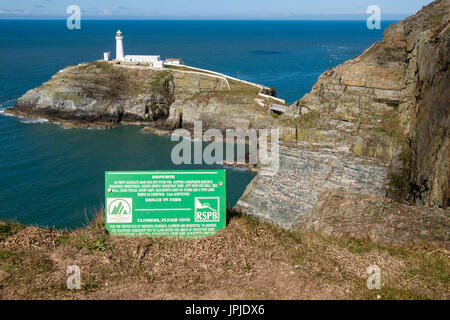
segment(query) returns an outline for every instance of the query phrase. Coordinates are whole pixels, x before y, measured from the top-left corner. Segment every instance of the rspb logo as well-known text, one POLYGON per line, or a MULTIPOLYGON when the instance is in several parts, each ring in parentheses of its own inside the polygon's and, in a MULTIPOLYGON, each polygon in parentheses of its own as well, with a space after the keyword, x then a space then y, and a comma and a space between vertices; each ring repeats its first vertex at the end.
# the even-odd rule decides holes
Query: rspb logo
POLYGON ((195 197, 195 222, 220 222, 220 212, 219 207, 220 209, 219 197, 195 197))

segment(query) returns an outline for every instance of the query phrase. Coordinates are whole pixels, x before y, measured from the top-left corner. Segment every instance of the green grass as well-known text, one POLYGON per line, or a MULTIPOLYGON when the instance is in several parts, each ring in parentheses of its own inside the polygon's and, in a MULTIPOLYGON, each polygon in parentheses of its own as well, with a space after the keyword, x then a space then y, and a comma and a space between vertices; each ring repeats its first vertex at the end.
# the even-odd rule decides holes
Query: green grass
POLYGON ((170 76, 170 72, 168 71, 159 71, 161 72, 157 72, 155 76, 152 80, 152 86, 159 88, 161 88, 164 86, 166 79, 170 76))
POLYGON ((442 256, 434 254, 429 254, 420 253, 416 258, 418 262, 416 267, 408 270, 408 275, 416 277, 424 281, 427 281, 431 279, 438 279, 440 282, 448 284, 450 283, 450 267, 449 260, 442 257, 442 256))
POLYGON ((71 239, 70 236, 66 235, 64 236, 62 236, 55 239, 55 243, 57 243, 59 245, 63 245, 69 243, 71 239))
POLYGON ((0 241, 8 237, 17 233, 23 229, 26 227, 22 225, 21 224, 13 222, 9 222, 5 223, 6 222, 0 222, 0 241))
POLYGON ((184 71, 197 72, 207 74, 214 75, 216 74, 212 73, 206 71, 193 69, 186 66, 181 66, 165 65, 164 68, 165 69, 179 70, 184 71))
POLYGON ((11 258, 12 252, 5 250, 0 250, 0 261, 2 261, 8 259, 10 256, 11 258))
MULTIPOLYGON (((218 93, 229 94, 241 96, 248 96, 254 98, 259 98, 258 93, 260 92, 260 88, 256 86, 252 85, 246 83, 231 79, 224 75, 227 79, 230 86, 230 90, 225 90, 215 91, 218 93)), ((192 69, 186 66, 165 66, 165 68, 174 70, 178 70, 196 72, 218 76, 216 74, 198 70, 192 69)), ((283 104, 277 100, 271 99, 273 103, 283 104)))
POLYGON ((96 63, 95 61, 95 67, 98 68, 102 69, 104 71, 111 71, 112 67, 112 65, 110 63, 101 61, 97 61, 96 63))
POLYGON ((350 239, 352 240, 347 241, 347 245, 346 247, 349 252, 356 254, 363 254, 371 251, 374 247, 373 243, 369 242, 359 241, 361 240, 350 239))
POLYGON ((56 241, 61 244, 68 245, 80 250, 85 250, 89 255, 96 251, 99 252, 104 252, 112 247, 107 243, 109 238, 108 234, 104 233, 99 234, 94 237, 86 233, 77 234, 73 235, 68 239, 61 239, 56 241))

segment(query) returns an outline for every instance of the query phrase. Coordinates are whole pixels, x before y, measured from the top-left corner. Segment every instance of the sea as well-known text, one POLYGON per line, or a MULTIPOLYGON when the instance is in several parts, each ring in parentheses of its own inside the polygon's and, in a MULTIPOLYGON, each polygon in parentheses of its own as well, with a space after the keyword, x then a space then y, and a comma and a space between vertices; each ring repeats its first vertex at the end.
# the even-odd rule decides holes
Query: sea
POLYGON ((29 90, 50 79, 52 75, 67 66, 100 59, 106 50, 115 56, 115 32, 120 29, 124 34, 124 54, 152 54, 167 58, 182 58, 185 64, 218 72, 275 88, 279 97, 291 104, 310 91, 320 75, 326 70, 360 54, 373 43, 382 39, 384 29, 396 21, 383 21, 381 29, 368 30, 365 21, 219 21, 81 20, 81 29, 68 30, 65 20, 0 20, 0 220, 15 221, 26 224, 70 229, 85 225, 104 204, 104 170, 117 170, 227 169, 227 203, 232 206, 236 203, 255 174, 246 169, 216 165, 173 165, 170 152, 175 144, 169 137, 140 133, 140 127, 122 126, 107 130, 85 129, 69 129, 42 119, 28 119, 6 115, 2 111, 13 106, 18 98, 29 90))

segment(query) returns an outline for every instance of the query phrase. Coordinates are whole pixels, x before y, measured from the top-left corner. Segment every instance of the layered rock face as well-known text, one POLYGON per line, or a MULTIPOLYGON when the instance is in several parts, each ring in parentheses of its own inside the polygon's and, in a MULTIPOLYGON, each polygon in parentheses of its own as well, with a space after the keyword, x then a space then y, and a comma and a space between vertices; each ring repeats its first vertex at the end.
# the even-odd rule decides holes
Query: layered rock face
MULTIPOLYGON (((447 207, 450 196, 449 189, 450 165, 449 141, 450 83, 448 66, 449 62, 450 34, 449 21, 450 3, 446 1, 435 1, 413 16, 388 28, 385 33, 383 41, 376 44, 358 57, 324 73, 314 87, 312 92, 294 104, 290 111, 290 115, 300 117, 308 113, 318 113, 315 127, 320 130, 333 127, 328 120, 333 119, 355 138, 350 142, 354 153, 381 158, 392 165, 391 177, 402 196, 408 196, 418 204, 447 207), (404 164, 396 162, 396 153, 404 164)), ((339 138, 348 134, 338 134, 339 138)))
POLYGON ((444 207, 450 207, 450 73, 449 69, 450 51, 450 1, 439 1, 439 5, 432 6, 434 15, 430 16, 425 10, 418 15, 418 22, 411 18, 405 21, 405 31, 407 35, 406 47, 409 61, 406 82, 406 89, 412 102, 402 111, 404 120, 410 118, 408 129, 408 137, 411 142, 410 182, 414 199, 417 204, 444 207), (422 27, 418 30, 414 27, 417 23, 422 27), (440 21, 436 28, 436 21, 440 21))
POLYGON ((338 192, 342 189, 351 190, 356 193, 386 196, 386 182, 387 168, 376 161, 353 156, 349 153, 324 146, 314 149, 307 143, 299 142, 297 143, 286 143, 280 147, 280 157, 279 170, 274 174, 269 170, 261 170, 248 187, 236 206, 246 212, 274 222, 284 228, 289 229, 297 225, 305 215, 311 214, 322 192, 332 189, 338 192))
POLYGON ((36 116, 43 117, 69 125, 85 127, 113 127, 119 124, 137 124, 173 128, 192 125, 195 120, 204 120, 208 126, 218 128, 250 127, 256 118, 266 125, 272 118, 255 100, 257 87, 246 86, 244 91, 241 84, 228 83, 227 79, 205 73, 171 69, 156 70, 147 67, 128 64, 119 64, 97 61, 63 69, 41 86, 29 91, 19 99, 14 107, 6 112, 32 117, 36 116), (242 113, 247 115, 244 119, 242 113))
POLYGON ((116 67, 106 62, 94 62, 66 68, 54 75, 52 79, 37 88, 30 90, 18 100, 11 112, 31 116, 41 116, 57 121, 68 122, 83 126, 113 126, 123 122, 139 122, 151 121, 168 116, 170 105, 174 98, 174 80, 169 74, 160 74, 147 70, 128 70, 124 68, 116 67))
POLYGON ((172 128, 178 127, 182 127, 190 129, 193 127, 195 121, 202 121, 205 127, 214 128, 225 132, 226 129, 240 128, 246 130, 252 128, 266 128, 272 126, 274 120, 266 110, 255 104, 254 98, 245 96, 236 96, 225 93, 220 95, 214 94, 201 94, 189 99, 177 100, 171 107, 168 122, 172 128))
POLYGON ((450 36, 449 23, 450 1, 435 1, 410 18, 389 27, 385 32, 383 40, 369 48, 360 56, 327 71, 321 76, 311 92, 292 105, 287 113, 280 118, 279 127, 284 141, 291 142, 280 150, 280 170, 271 176, 258 175, 237 204, 243 210, 270 220, 285 227, 301 226, 308 220, 310 229, 318 220, 326 205, 318 205, 318 200, 326 193, 386 196, 402 201, 441 208, 448 207, 450 170, 449 137, 450 86, 448 66, 449 60, 450 36))

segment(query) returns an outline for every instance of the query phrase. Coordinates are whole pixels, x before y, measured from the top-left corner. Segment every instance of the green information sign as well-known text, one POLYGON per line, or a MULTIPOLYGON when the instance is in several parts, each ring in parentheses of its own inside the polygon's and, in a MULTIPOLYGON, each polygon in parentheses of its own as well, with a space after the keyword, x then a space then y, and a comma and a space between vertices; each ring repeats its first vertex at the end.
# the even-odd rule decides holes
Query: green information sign
POLYGON ((226 226, 226 170, 206 170, 198 171, 191 171, 105 171, 105 204, 106 228, 112 234, 131 236, 145 235, 150 236, 188 237, 198 237, 212 235, 226 226))

